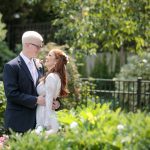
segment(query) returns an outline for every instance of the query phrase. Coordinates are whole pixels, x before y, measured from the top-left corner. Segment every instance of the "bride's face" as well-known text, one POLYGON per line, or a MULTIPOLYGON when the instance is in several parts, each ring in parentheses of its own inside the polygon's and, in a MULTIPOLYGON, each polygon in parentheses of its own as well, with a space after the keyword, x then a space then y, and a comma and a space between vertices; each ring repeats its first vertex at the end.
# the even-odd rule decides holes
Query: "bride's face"
POLYGON ((49 69, 53 67, 56 63, 56 59, 55 55, 53 51, 50 51, 46 57, 45 64, 45 66, 49 69))

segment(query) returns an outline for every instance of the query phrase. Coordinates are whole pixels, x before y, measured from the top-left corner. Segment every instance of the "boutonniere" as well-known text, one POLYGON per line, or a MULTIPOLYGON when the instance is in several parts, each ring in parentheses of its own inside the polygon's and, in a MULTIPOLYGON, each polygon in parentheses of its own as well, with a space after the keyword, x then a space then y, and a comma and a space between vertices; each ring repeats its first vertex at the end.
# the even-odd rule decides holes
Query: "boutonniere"
POLYGON ((42 60, 38 59, 34 59, 34 60, 36 67, 38 70, 42 68, 43 67, 42 62, 42 60))

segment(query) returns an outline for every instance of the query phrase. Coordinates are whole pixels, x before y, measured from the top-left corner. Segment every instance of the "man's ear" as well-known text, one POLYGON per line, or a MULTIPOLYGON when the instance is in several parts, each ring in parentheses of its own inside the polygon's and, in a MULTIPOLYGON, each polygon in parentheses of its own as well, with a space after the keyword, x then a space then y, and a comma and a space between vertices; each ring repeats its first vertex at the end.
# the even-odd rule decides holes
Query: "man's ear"
POLYGON ((26 46, 24 47, 30 47, 30 44, 28 43, 23 44, 26 46))

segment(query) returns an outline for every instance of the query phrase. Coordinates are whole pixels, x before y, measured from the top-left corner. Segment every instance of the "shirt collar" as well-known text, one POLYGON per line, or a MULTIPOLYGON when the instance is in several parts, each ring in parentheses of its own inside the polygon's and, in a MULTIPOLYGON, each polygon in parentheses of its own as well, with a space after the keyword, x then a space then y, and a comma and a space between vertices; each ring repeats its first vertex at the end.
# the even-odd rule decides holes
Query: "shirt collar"
POLYGON ((32 62, 33 64, 33 57, 31 60, 26 56, 22 53, 24 52, 21 52, 20 55, 22 57, 26 64, 28 64, 32 62))

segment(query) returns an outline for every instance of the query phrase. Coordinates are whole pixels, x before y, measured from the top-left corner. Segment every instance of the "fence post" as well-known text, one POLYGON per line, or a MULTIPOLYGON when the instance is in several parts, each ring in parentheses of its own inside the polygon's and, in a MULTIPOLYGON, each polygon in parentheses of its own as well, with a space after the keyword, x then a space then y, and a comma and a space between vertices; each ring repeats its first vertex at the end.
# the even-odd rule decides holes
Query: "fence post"
POLYGON ((138 77, 137 82, 137 107, 140 108, 141 104, 141 83, 142 77, 138 77))

